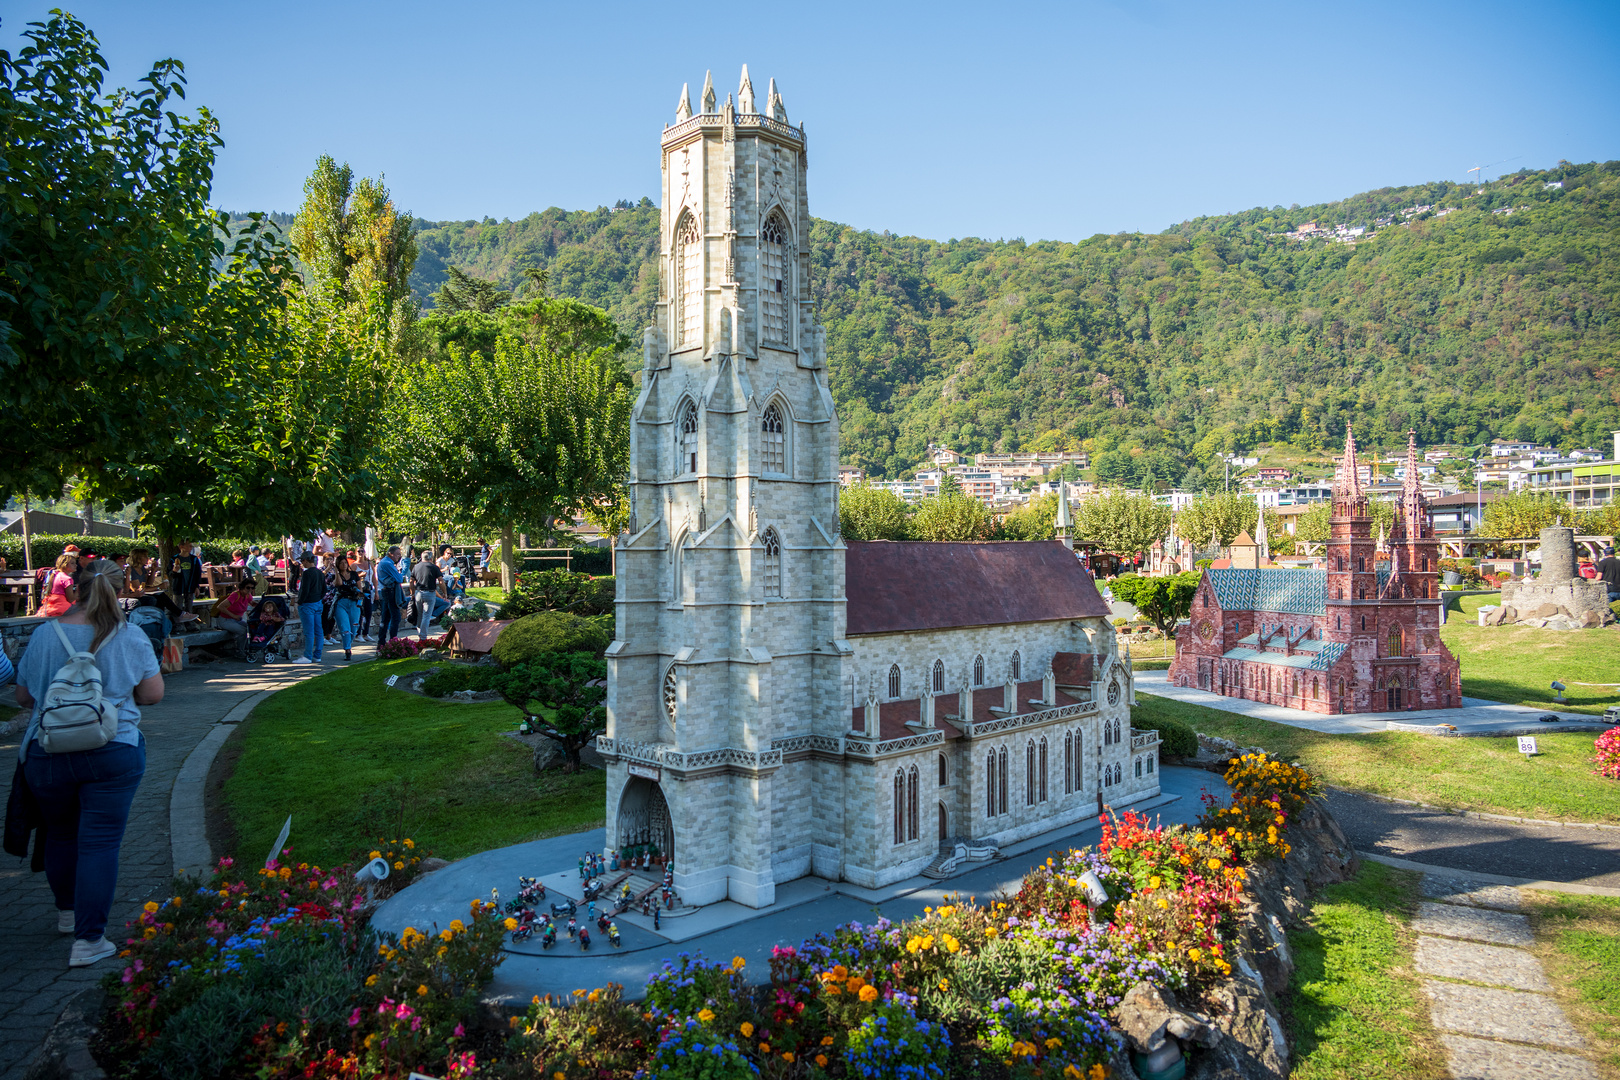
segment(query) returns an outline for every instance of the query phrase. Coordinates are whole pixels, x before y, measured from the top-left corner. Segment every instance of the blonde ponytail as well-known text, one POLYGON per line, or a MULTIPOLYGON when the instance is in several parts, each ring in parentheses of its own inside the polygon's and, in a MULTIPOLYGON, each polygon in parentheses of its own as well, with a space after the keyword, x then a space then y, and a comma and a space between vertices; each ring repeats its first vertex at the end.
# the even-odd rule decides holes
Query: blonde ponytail
POLYGON ((123 589, 125 578, 123 569, 110 559, 97 559, 91 565, 80 604, 89 622, 96 630, 90 649, 95 651, 127 621, 118 599, 118 593, 123 589))

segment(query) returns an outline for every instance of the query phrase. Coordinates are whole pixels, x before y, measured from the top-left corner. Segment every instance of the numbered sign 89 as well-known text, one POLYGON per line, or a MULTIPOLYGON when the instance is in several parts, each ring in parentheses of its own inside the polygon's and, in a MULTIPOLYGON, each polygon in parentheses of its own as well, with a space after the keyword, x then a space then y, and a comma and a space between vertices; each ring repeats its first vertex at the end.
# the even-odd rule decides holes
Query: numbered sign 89
POLYGON ((1532 736, 1519 736, 1517 740, 1519 752, 1529 757, 1537 753, 1537 747, 1536 738, 1532 736))

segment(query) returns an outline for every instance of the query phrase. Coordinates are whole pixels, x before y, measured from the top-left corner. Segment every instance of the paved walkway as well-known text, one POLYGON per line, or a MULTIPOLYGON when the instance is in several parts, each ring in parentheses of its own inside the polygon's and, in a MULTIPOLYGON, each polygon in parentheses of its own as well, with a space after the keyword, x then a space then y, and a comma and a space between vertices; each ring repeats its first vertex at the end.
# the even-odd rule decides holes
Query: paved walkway
POLYGON ((1579 724, 1582 729, 1604 730, 1609 726, 1597 715, 1557 711, 1551 708, 1534 708, 1465 697, 1461 708, 1340 715, 1324 715, 1170 684, 1167 671, 1142 671, 1135 674, 1135 685, 1138 692, 1305 729, 1337 734, 1362 734, 1389 730, 1420 729, 1432 731, 1435 725, 1450 724, 1467 734, 1555 731, 1579 724), (1561 723, 1539 723, 1538 718, 1549 713, 1560 718, 1561 723))
MULTIPOLYGON (((167 677, 165 701, 144 711, 142 726, 147 742, 147 770, 134 801, 120 857, 120 875, 109 929, 122 928, 148 899, 166 895, 173 872, 170 830, 170 799, 174 782, 188 754, 235 705, 262 690, 279 688, 342 664, 342 651, 328 647, 323 665, 275 664, 251 667, 231 660, 204 664, 167 677)), ((32 873, 27 862, 0 855, 0 1080, 19 1080, 69 998, 98 981, 110 967, 106 962, 87 968, 69 969, 66 962, 71 940, 55 931, 55 905, 43 874, 32 873)), ((0 736, 0 770, 8 796, 22 730, 0 736)), ((9 718, 15 705, 9 687, 0 701, 0 717, 9 718)), ((373 645, 359 644, 355 661, 373 656, 373 645)))
POLYGON ((1327 805, 1358 851, 1476 873, 1620 889, 1620 829, 1601 829, 1571 825, 1543 825, 1459 815, 1442 809, 1395 803, 1342 791, 1330 791, 1327 805))
MULTIPOLYGON (((1096 844, 1099 828, 1096 817, 1088 815, 1074 825, 1012 846, 996 861, 969 864, 966 872, 942 882, 921 877, 878 891, 808 877, 778 887, 776 905, 755 912, 725 903, 700 908, 690 916, 666 919, 657 935, 639 914, 618 919, 625 946, 617 951, 593 932, 592 951, 582 954, 577 941, 562 939, 548 952, 533 942, 512 946, 485 994, 498 1001, 525 1002, 534 994, 561 993, 614 981, 625 985, 628 997, 639 997, 649 975, 676 952, 702 952, 711 959, 741 955, 760 977, 768 970, 772 946, 792 945, 848 922, 869 922, 881 915, 896 920, 922 915, 924 907, 941 905, 949 894, 982 899, 1016 892, 1025 873, 1054 851, 1096 844)), ((565 868, 571 877, 580 853, 603 849, 604 833, 599 829, 486 852, 461 860, 407 888, 380 907, 372 921, 378 928, 398 932, 409 924, 421 930, 464 916, 470 900, 498 888, 507 898, 515 893, 519 876, 547 876, 565 868)), ((1167 766, 1160 773, 1161 792, 1170 799, 1146 814, 1167 824, 1193 822, 1203 808, 1199 797, 1206 791, 1223 798, 1229 793, 1220 775, 1197 769, 1167 766)))
POLYGON ((1534 942, 1527 917, 1519 912, 1524 900, 1518 888, 1469 882, 1426 873, 1421 884, 1426 898, 1412 927, 1419 933, 1414 962, 1431 1003, 1431 1015, 1454 1080, 1599 1080, 1595 1064, 1579 1053, 1587 1044, 1551 996, 1552 987, 1536 957, 1523 949, 1534 942))

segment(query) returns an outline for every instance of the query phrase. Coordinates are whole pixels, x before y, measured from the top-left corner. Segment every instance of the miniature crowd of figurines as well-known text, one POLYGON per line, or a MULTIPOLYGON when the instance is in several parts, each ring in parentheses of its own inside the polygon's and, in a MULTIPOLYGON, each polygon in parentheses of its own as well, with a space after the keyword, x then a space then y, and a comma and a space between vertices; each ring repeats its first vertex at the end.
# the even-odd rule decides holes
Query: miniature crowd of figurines
MULTIPOLYGON (((582 900, 586 904, 585 925, 580 925, 578 905, 566 897, 549 905, 549 915, 536 909, 546 898, 546 886, 534 877, 520 877, 518 896, 505 904, 504 912, 519 924, 510 932, 513 941, 524 941, 538 934, 543 948, 550 949, 556 942, 560 923, 566 936, 577 941, 582 951, 589 950, 591 942, 589 924, 593 922, 616 948, 623 942, 613 917, 633 908, 637 899, 631 883, 625 880, 617 897, 603 895, 609 887, 606 874, 649 868, 656 854, 650 847, 607 858, 597 853, 587 853, 579 859, 577 868, 582 884, 582 900), (597 900, 602 900, 604 911, 597 912, 597 900)), ((673 886, 673 863, 665 861, 662 883, 643 892, 640 897, 641 915, 652 917, 654 929, 661 929, 661 913, 679 902, 673 886)), ((499 889, 491 889, 492 900, 499 904, 499 889)))

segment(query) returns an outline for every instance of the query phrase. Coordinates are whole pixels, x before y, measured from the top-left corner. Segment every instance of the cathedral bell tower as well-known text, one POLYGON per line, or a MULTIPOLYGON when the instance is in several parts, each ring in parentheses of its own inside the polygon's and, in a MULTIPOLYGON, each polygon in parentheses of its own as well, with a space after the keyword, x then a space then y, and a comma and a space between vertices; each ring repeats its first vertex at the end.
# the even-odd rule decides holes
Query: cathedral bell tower
POLYGON ((810 775, 783 764, 783 748, 822 734, 835 738, 848 726, 841 688, 845 675, 843 546, 838 537, 838 422, 826 382, 824 334, 812 315, 804 128, 792 126, 774 82, 759 102, 745 66, 736 96, 719 101, 706 77, 697 112, 685 87, 661 140, 660 286, 653 324, 644 331, 640 394, 631 420, 630 529, 617 543, 616 639, 608 649, 608 732, 598 743, 608 767, 607 847, 654 846, 674 863, 676 891, 688 904, 730 899, 756 908, 773 902, 775 883, 811 872, 810 775))
POLYGON ((1324 634, 1330 640, 1349 642, 1356 634, 1376 632, 1374 622, 1366 620, 1367 613, 1363 605, 1376 603, 1379 594, 1376 561, 1376 542, 1372 533, 1374 521, 1361 482, 1353 431, 1347 431, 1345 450, 1336 470, 1332 493, 1330 535, 1326 546, 1327 566, 1327 609, 1329 621, 1324 634))

